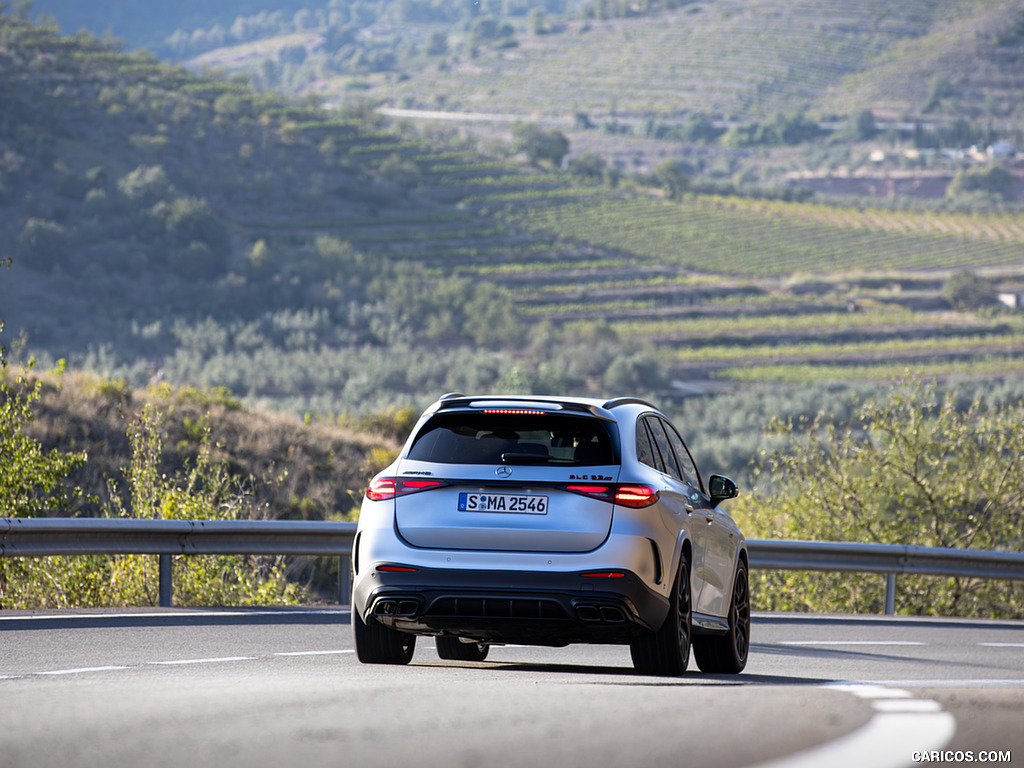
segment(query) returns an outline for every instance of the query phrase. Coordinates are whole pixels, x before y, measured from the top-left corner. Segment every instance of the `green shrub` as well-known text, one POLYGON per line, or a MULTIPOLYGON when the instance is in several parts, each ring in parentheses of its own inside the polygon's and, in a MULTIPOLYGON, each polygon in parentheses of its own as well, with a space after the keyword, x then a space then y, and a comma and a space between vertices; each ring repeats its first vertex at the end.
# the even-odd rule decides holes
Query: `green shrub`
POLYGON ((970 195, 974 193, 984 193, 1002 200, 1012 200, 1015 194, 1014 189, 1015 180, 1013 175, 999 164, 989 164, 982 167, 963 169, 958 171, 946 189, 946 196, 954 199, 970 195))
POLYGON ((128 199, 147 206, 151 206, 171 193, 172 186, 163 167, 158 165, 156 166, 140 166, 123 177, 117 182, 118 190, 128 199))
MULTIPOLYGON (((131 449, 130 465, 124 469, 125 487, 109 480, 109 503, 104 516, 167 519, 244 519, 263 514, 255 506, 251 490, 230 475, 225 465, 215 459, 204 418, 189 425, 199 447, 193 462, 169 475, 160 470, 163 453, 163 414, 154 404, 148 404, 131 420, 128 432, 131 449)), ((22 558, 0 558, 0 607, 24 609, 158 604, 159 596, 159 560, 153 556, 117 555, 111 556, 22 558)), ((174 558, 175 602, 180 605, 248 605, 293 604, 302 597, 302 589, 286 579, 284 557, 224 555, 174 558)), ((86 457, 71 456, 37 474, 44 478, 80 465, 86 457)), ((13 409, 16 421, 23 418, 23 402, 8 399, 1 414, 13 409)), ((10 498, 11 475, 0 474, 0 501, 10 498)), ((35 477, 29 477, 30 497, 47 486, 35 477)), ((22 513, 27 508, 15 500, 13 513, 9 506, 0 510, 3 514, 22 513)), ((6 452, 23 444, 4 439, 1 445, 6 452)))
POLYGON ((25 430, 34 419, 33 407, 40 398, 42 381, 30 379, 26 370, 11 381, 7 378, 9 370, 5 365, 0 371, 0 468, 0 516, 43 516, 56 513, 69 507, 72 500, 82 495, 80 489, 67 486, 64 479, 72 472, 85 464, 87 457, 84 452, 67 453, 57 450, 44 451, 40 441, 28 435, 25 430))
MULTIPOLYGON (((1024 430, 1024 409, 1019 402, 985 404, 978 398, 966 405, 958 403, 955 392, 939 397, 935 385, 897 383, 884 398, 865 400, 851 422, 839 427, 822 413, 809 424, 777 421, 771 427, 785 447, 765 456, 759 470, 760 488, 736 501, 732 509, 749 537, 867 542, 1012 551, 1024 549, 1024 458, 1018 445, 1024 430)), ((760 609, 879 612, 884 602, 884 578, 854 574, 788 573, 755 571, 756 599, 760 609)), ((896 611, 910 614, 1016 616, 1024 609, 1024 584, 968 578, 932 578, 908 575, 900 576, 896 611)))

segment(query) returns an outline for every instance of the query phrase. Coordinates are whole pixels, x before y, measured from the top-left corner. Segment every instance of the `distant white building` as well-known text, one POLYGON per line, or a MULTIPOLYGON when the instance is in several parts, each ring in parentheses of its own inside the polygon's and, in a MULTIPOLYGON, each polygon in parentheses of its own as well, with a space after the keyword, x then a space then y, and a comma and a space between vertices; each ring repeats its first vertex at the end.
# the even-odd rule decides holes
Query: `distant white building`
POLYGON ((1008 291, 1000 291, 997 295, 999 302, 1011 308, 1016 309, 1024 308, 1024 289, 1017 289, 1008 291))

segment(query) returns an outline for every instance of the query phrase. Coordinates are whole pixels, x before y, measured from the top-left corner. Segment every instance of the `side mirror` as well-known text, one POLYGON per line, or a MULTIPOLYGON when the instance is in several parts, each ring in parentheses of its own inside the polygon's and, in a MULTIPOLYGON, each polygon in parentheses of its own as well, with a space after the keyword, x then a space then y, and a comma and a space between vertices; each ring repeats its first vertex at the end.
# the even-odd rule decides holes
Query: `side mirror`
POLYGON ((739 492, 735 482, 726 476, 714 474, 709 477, 709 490, 712 503, 716 505, 722 501, 737 497, 739 492))

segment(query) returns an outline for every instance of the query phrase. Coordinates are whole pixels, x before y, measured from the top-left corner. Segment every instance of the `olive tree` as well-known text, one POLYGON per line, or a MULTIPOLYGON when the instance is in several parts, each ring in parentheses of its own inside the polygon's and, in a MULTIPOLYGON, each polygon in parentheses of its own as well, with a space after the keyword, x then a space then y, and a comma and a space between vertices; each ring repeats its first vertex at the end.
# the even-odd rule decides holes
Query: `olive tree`
POLYGON ((961 270, 952 274, 943 285, 942 296, 953 308, 960 310, 971 310, 993 305, 997 303, 997 291, 992 282, 969 270, 961 270))
POLYGON ((560 131, 553 129, 546 131, 535 124, 529 123, 517 123, 512 127, 513 145, 513 151, 517 154, 524 154, 531 163, 538 164, 543 161, 547 161, 555 168, 559 168, 563 160, 569 151, 569 141, 560 131))

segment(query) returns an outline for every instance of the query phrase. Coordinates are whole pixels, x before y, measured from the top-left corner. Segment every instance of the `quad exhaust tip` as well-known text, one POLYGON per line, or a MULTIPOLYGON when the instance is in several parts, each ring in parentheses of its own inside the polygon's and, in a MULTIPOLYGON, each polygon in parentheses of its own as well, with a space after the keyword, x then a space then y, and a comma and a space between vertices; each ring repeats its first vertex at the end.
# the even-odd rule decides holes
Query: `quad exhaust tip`
POLYGON ((581 620, 585 622, 626 623, 626 616, 620 608, 613 606, 586 604, 578 604, 576 608, 577 617, 581 620))
POLYGON ((622 623, 627 620, 619 608, 610 606, 601 606, 600 611, 602 620, 609 623, 622 623))
POLYGON ((417 601, 413 600, 380 599, 374 604, 372 613, 376 616, 389 616, 405 618, 411 618, 417 616, 419 609, 419 605, 417 601))

